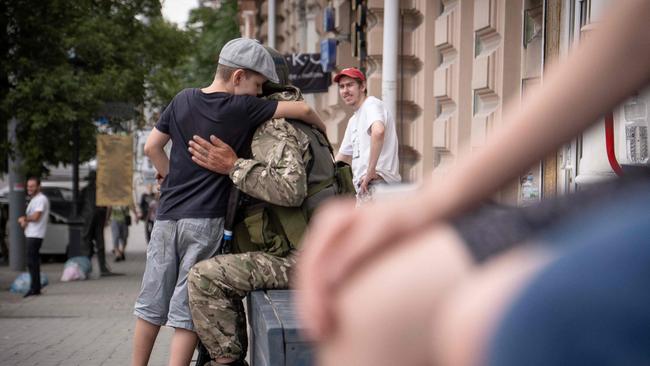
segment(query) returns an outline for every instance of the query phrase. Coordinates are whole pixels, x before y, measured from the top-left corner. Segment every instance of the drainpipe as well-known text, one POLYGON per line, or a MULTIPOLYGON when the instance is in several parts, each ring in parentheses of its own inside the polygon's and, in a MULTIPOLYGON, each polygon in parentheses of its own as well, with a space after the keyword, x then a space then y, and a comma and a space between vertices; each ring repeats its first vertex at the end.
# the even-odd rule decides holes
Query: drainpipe
POLYGON ((19 122, 16 118, 11 118, 8 127, 8 137, 15 150, 15 155, 8 160, 9 166, 9 192, 8 196, 9 202, 9 222, 8 226, 9 240, 9 260, 10 268, 15 271, 24 271, 26 250, 23 230, 18 223, 18 218, 25 214, 25 195, 24 176, 21 171, 22 159, 17 148, 17 141, 16 134, 19 122))
POLYGON ((393 118, 396 118, 397 100, 397 67, 399 48, 398 50, 399 22, 399 1, 393 0, 384 0, 383 48, 382 75, 382 98, 385 106, 393 118))
POLYGON ((623 176, 623 171, 617 160, 615 152, 614 133, 614 126, 613 113, 609 112, 605 117, 605 126, 606 144, 606 148, 608 160, 613 171, 619 176, 623 176))
POLYGON ((276 48, 276 0, 268 0, 268 46, 272 48, 276 48))

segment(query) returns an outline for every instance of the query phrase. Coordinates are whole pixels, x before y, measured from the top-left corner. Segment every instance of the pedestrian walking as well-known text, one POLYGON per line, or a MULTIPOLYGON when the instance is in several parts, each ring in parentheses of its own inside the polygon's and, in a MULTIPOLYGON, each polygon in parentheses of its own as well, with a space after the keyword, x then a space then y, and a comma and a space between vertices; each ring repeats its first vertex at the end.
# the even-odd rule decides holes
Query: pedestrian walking
MULTIPOLYGON (((115 257, 115 262, 117 262, 125 260, 125 250, 127 245, 129 229, 132 218, 131 218, 129 206, 113 206, 110 211, 111 229, 113 244, 113 249, 112 251, 115 257)), ((136 223, 138 222, 137 215, 136 217, 136 223)))

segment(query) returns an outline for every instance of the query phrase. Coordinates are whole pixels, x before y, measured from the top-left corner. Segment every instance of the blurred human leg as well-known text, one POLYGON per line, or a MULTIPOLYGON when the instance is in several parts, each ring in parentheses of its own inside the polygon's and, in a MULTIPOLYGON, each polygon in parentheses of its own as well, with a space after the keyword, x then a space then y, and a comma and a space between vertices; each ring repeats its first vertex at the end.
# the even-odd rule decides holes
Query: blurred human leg
POLYGON ((334 311, 337 315, 334 333, 322 342, 318 357, 322 365, 425 365, 430 363, 428 350, 432 345, 430 323, 440 301, 468 272, 472 265, 472 260, 459 236, 451 226, 443 225, 406 240, 405 245, 397 245, 352 278, 340 292, 334 303, 334 311))
POLYGON ((650 293, 647 288, 650 277, 650 209, 650 189, 642 184, 637 190, 631 189, 629 195, 620 197, 618 202, 578 218, 552 235, 554 242, 568 246, 569 250, 543 270, 513 302, 490 341, 488 365, 510 366, 515 365, 553 365, 562 364, 585 365, 650 365, 650 293))
POLYGON ((106 220, 106 212, 102 210, 96 210, 93 219, 92 225, 94 225, 94 229, 92 231, 96 247, 98 260, 100 271, 103 274, 108 274, 111 272, 106 262, 105 250, 104 231, 104 224, 106 220))
POLYGON ((119 222, 115 220, 111 220, 111 234, 113 247, 112 251, 115 257, 115 260, 118 261, 121 259, 120 244, 120 233, 119 222))
POLYGON ((121 260, 125 260, 125 253, 128 237, 128 227, 125 222, 119 222, 118 225, 118 236, 119 242, 117 250, 117 255, 119 255, 119 259, 121 260))
POLYGON ((443 306, 434 325, 434 333, 440 341, 432 348, 440 365, 508 365, 601 364, 650 364, 650 314, 650 297, 647 290, 647 280, 650 276, 650 248, 647 244, 650 233, 647 224, 650 220, 650 192, 645 178, 625 184, 625 189, 610 192, 609 197, 581 212, 568 215, 540 235, 537 246, 523 247, 490 262, 467 278, 443 306))
POLYGON ((485 349, 485 343, 509 302, 534 274, 548 262, 552 256, 549 252, 524 246, 511 251, 474 270, 471 275, 468 275, 458 287, 449 293, 447 298, 441 304, 438 312, 429 325, 435 341, 430 345, 429 350, 433 364, 445 366, 473 366, 483 364, 485 349))

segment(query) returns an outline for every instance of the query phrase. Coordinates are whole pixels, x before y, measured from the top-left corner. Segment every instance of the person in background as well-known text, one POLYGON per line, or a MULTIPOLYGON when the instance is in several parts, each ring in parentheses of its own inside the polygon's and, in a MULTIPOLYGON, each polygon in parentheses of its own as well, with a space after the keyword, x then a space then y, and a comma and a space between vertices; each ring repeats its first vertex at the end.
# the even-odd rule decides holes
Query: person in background
POLYGON ((29 270, 31 283, 30 289, 23 297, 27 297, 41 294, 40 265, 39 251, 46 233, 48 220, 49 220, 50 204, 48 199, 41 191, 41 180, 37 177, 30 177, 27 182, 27 193, 31 199, 27 207, 25 215, 18 218, 18 222, 24 230, 26 239, 27 249, 27 265, 29 270))
MULTIPOLYGON (((131 218, 129 206, 114 206, 110 208, 111 229, 113 244, 113 252, 116 262, 123 261, 125 260, 125 249, 127 245, 129 228, 132 218, 131 218)), ((137 214, 136 217, 136 224, 138 221, 137 214)))
MULTIPOLYGON (((150 201, 148 206, 147 215, 144 220, 145 220, 146 229, 149 234, 149 238, 154 225, 156 218, 159 205, 160 196, 160 192, 156 191, 153 196, 154 198, 150 201)), ((148 240, 147 243, 148 245, 148 240)))
POLYGON ((449 225, 495 193, 500 187, 580 133, 635 92, 650 85, 650 2, 643 0, 615 1, 604 20, 566 61, 545 73, 543 86, 526 97, 521 106, 506 113, 502 126, 480 151, 460 162, 444 179, 432 179, 415 192, 353 210, 353 202, 334 202, 316 217, 305 241, 305 250, 298 263, 299 311, 311 337, 319 341, 322 365, 390 365, 399 364, 472 365, 545 365, 566 364, 605 365, 650 364, 650 353, 647 284, 650 253, 647 246, 650 198, 647 178, 636 178, 617 189, 601 192, 598 204, 590 206, 581 201, 582 209, 540 235, 503 247, 500 255, 487 262, 481 254, 486 248, 469 245, 449 225), (405 320, 425 326, 403 328, 405 320), (403 343, 392 342, 391 334, 399 335, 403 343), (381 323, 382 333, 370 326, 381 323))
POLYGON ((349 121, 337 155, 336 160, 344 161, 352 166, 353 178, 359 200, 363 202, 371 199, 374 185, 384 183, 398 183, 402 180, 399 172, 398 143, 394 118, 385 107, 382 101, 375 97, 367 95, 366 77, 361 71, 355 68, 346 68, 334 77, 334 82, 339 84, 339 94, 346 105, 351 106, 355 111, 349 121))
POLYGON ((104 227, 108 225, 108 208, 103 206, 96 206, 96 171, 93 170, 88 173, 88 185, 81 191, 82 203, 82 216, 84 221, 82 235, 82 254, 91 259, 94 253, 97 253, 98 264, 100 271, 100 276, 104 277, 117 275, 117 273, 112 272, 106 262, 105 246, 104 231, 104 227))
POLYGON ((153 186, 149 183, 146 188, 146 191, 142 193, 139 203, 140 212, 138 216, 139 219, 145 221, 145 235, 146 243, 148 243, 150 239, 151 235, 151 231, 153 227, 153 222, 148 221, 149 215, 148 213, 151 202, 156 198, 153 192, 153 186))

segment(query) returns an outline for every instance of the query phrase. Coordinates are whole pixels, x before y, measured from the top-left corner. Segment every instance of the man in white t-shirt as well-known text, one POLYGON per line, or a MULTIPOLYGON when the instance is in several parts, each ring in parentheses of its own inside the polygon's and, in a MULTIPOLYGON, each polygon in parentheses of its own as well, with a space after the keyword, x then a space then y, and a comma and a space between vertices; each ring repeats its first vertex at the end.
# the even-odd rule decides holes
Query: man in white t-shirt
POLYGON ((41 291, 40 274, 40 264, 39 251, 46 232, 50 208, 49 202, 46 196, 40 191, 40 179, 36 177, 30 177, 27 182, 27 192, 31 199, 26 210, 26 215, 19 217, 18 221, 25 233, 27 248, 27 264, 31 279, 31 285, 30 290, 23 296, 26 297, 36 295, 40 295, 41 291))
POLYGON ((389 113, 380 99, 372 96, 367 96, 366 81, 365 75, 359 70, 355 68, 346 68, 334 77, 334 82, 339 84, 339 93, 345 104, 352 107, 355 112, 349 121, 336 159, 350 163, 352 167, 353 179, 357 192, 357 196, 362 202, 372 195, 372 185, 380 183, 398 183, 402 180, 399 172, 398 143, 394 118, 389 113))

